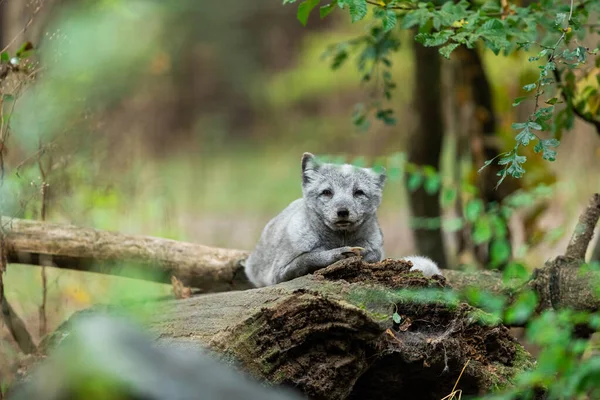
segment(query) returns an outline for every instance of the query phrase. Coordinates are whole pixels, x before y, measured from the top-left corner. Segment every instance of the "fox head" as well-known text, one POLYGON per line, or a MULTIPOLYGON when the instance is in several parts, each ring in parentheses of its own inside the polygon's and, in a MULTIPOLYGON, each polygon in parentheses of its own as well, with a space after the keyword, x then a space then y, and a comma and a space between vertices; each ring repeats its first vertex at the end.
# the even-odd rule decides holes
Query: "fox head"
POLYGON ((312 153, 304 153, 302 160, 302 181, 303 197, 308 208, 319 216, 320 220, 328 227, 335 231, 353 231, 359 228, 363 222, 374 216, 381 202, 383 188, 386 178, 385 169, 378 173, 374 169, 357 167, 347 164, 320 163, 312 153))

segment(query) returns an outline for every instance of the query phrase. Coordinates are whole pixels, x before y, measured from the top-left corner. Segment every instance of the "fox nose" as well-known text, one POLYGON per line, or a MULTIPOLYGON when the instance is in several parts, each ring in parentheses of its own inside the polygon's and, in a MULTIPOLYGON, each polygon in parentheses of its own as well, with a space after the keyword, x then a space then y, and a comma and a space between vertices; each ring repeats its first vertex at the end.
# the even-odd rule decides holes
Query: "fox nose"
POLYGON ((337 211, 337 216, 340 218, 347 218, 349 216, 349 212, 348 209, 344 208, 342 208, 337 211))

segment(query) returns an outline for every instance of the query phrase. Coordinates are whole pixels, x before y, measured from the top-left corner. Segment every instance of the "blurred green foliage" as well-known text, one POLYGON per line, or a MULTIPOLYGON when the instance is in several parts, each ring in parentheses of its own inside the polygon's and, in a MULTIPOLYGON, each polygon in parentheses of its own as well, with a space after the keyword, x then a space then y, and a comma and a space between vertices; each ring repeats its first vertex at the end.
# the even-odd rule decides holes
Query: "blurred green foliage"
MULTIPOLYGON (((366 85, 381 74, 381 88, 392 96, 396 109, 411 101, 413 61, 405 45, 410 36, 396 33, 399 27, 420 25, 420 41, 428 45, 446 44, 442 53, 447 56, 457 42, 471 40, 474 30, 488 24, 483 36, 493 48, 515 32, 524 14, 540 10, 510 6, 514 13, 500 25, 482 14, 496 11, 497 4, 439 4, 385 2, 374 13, 375 25, 365 20, 358 23, 368 32, 357 40, 343 41, 355 31, 343 25, 325 39, 318 33, 304 36, 295 66, 281 71, 261 71, 258 59, 247 55, 258 40, 235 28, 229 37, 216 28, 239 24, 250 5, 228 2, 195 24, 181 16, 195 6, 186 3, 179 8, 148 1, 87 2, 75 8, 66 8, 53 25, 65 34, 41 44, 35 54, 5 54, 1 60, 4 65, 15 56, 37 60, 30 67, 45 69, 28 87, 9 118, 15 147, 26 155, 37 152, 40 143, 71 143, 75 154, 68 154, 68 145, 54 150, 57 166, 50 176, 50 188, 57 188, 50 202, 50 220, 230 247, 250 248, 269 217, 300 195, 299 156, 308 147, 317 147, 322 154, 336 148, 331 160, 386 167, 389 179, 381 211, 384 218, 402 224, 406 192, 420 187, 437 196, 448 215, 440 219, 410 221, 411 226, 440 227, 447 232, 469 229, 476 243, 491 243, 492 268, 511 260, 502 272, 506 285, 514 289, 527 281, 531 267, 527 242, 511 258, 506 227, 501 217, 534 206, 539 201, 568 191, 575 199, 577 193, 564 185, 517 192, 500 205, 482 204, 476 197, 477 189, 465 182, 454 182, 449 170, 409 164, 397 141, 369 149, 371 154, 384 147, 383 156, 358 158, 339 154, 364 154, 375 139, 354 133, 345 119, 351 110, 316 115, 310 118, 287 111, 302 102, 308 103, 338 93, 355 94, 355 80, 364 80, 366 85), (265 104, 276 132, 255 140, 229 138, 217 115, 203 116, 199 123, 216 145, 205 144, 198 152, 192 145, 164 160, 132 153, 131 147, 109 158, 107 146, 89 125, 95 114, 111 108, 154 76, 153 61, 165 50, 174 60, 191 52, 178 29, 191 23, 196 31, 208 34, 222 50, 220 67, 226 70, 229 84, 249 94, 258 107, 265 104), (450 215, 459 195, 467 197, 463 219, 450 215), (323 47, 328 44, 324 57, 340 67, 333 72, 324 70, 323 47), (356 51, 358 69, 345 64, 356 51), (470 17, 473 25, 452 26, 470 17), (79 137, 90 137, 80 149, 79 137), (402 83, 394 90, 391 78, 402 83), (406 11, 394 9, 395 5, 408 7, 406 11), (62 135, 67 126, 72 134, 62 135)), ((537 369, 517 380, 517 389, 505 395, 511 398, 541 384, 557 397, 572 398, 582 393, 597 394, 598 357, 581 358, 594 344, 572 338, 572 326, 583 320, 597 327, 599 315, 564 311, 544 313, 528 322, 529 340, 544 347, 537 369)), ((48 269, 49 299, 55 325, 75 311, 99 303, 119 304, 146 301, 171 293, 169 286, 131 279, 48 269)), ((506 299, 475 289, 459 294, 452 292, 391 293, 384 299, 374 299, 363 293, 367 301, 398 302, 402 296, 423 296, 425 301, 470 302, 485 310, 478 316, 483 323, 523 322, 530 318, 538 302, 533 292, 523 292, 509 307, 506 299)), ((514 53, 509 57, 498 57, 489 52, 484 55, 499 112, 514 113, 511 86, 529 86, 535 96, 548 62, 538 69, 527 53, 514 53)), ((9 165, 0 193, 2 215, 39 218, 41 178, 35 160, 22 166, 9 165)), ((6 293, 32 325, 41 299, 39 269, 10 266, 5 276, 6 293)), ((520 146, 544 125, 545 112, 520 125, 520 146)), ((365 124, 364 112, 378 110, 382 122, 393 122, 387 108, 372 108, 366 103, 355 116, 355 121, 365 124)), ((356 0, 347 3, 353 20, 365 17, 366 3, 356 0)), ((568 230, 562 225, 547 231, 543 241, 551 244, 568 230)), ((583 89, 573 104, 592 103, 596 92, 583 89)), ((545 15, 567 10, 564 5, 546 2, 545 15)), ((565 61, 584 62, 574 48, 563 54, 565 61)), ((446 165, 455 161, 446 145, 446 165)), ((551 141, 539 151, 552 155, 551 141)), ((317 3, 311 0, 300 19, 306 21, 306 11, 317 3)), ((325 6, 320 15, 336 11, 335 7, 325 6)), ((575 20, 561 22, 575 29, 575 20)), ((516 151, 506 165, 515 165, 516 151)), ((3 98, 3 107, 15 100, 3 98)), ((598 268, 594 263, 583 268, 598 268)))

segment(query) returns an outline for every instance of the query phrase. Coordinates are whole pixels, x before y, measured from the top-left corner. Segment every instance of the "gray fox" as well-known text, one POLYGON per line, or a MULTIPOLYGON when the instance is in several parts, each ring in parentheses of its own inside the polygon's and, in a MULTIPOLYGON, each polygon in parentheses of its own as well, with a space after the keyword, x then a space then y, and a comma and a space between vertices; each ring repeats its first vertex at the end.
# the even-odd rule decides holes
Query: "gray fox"
MULTIPOLYGON (((377 219, 376 212, 381 202, 382 192, 386 178, 385 170, 378 172, 373 169, 356 167, 348 164, 341 165, 321 162, 311 153, 304 153, 301 161, 303 197, 294 201, 266 225, 255 249, 244 263, 246 274, 252 284, 258 287, 272 285, 306 275, 349 256, 361 256, 366 262, 376 262, 384 259, 383 236, 377 219)), ((404 258, 413 264, 412 270, 421 270, 426 277, 441 273, 436 264, 425 257, 416 256, 404 258)))

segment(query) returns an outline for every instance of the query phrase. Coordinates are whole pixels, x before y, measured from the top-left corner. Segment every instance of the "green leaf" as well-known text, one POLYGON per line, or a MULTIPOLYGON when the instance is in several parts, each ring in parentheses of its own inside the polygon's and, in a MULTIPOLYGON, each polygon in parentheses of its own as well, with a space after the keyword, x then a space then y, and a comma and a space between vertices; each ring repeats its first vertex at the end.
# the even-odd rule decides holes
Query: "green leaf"
POLYGON ((413 11, 408 12, 402 19, 401 25, 402 29, 408 29, 417 26, 421 27, 425 25, 431 19, 431 15, 428 9, 424 8, 420 8, 413 11))
POLYGON ((528 92, 532 91, 533 90, 537 87, 537 85, 536 83, 533 83, 523 86, 523 89, 528 92))
POLYGON ((395 27, 397 23, 397 18, 396 13, 392 10, 387 10, 383 19, 383 27, 385 32, 389 31, 395 27))
POLYGON ((456 232, 462 229, 464 225, 463 219, 459 218, 452 218, 448 219, 444 219, 442 222, 442 227, 445 232, 456 232))
POLYGON ((522 264, 514 262, 510 262, 505 268, 502 272, 503 277, 503 281, 506 285, 511 281, 517 281, 514 283, 519 284, 524 283, 530 278, 530 274, 527 270, 522 264))
POLYGON ((519 105, 520 103, 528 98, 527 96, 522 96, 524 97, 517 97, 512 104, 513 107, 515 107, 519 105))
POLYGON ((299 4, 297 12, 297 18, 301 23, 304 26, 306 26, 308 18, 312 10, 318 5, 320 0, 306 0, 299 4))
POLYGON ((28 56, 24 53, 29 52, 34 49, 33 45, 31 42, 27 41, 28 42, 23 43, 15 53, 16 57, 24 57, 28 56))
POLYGON ((439 53, 443 56, 448 59, 450 58, 450 54, 458 47, 461 45, 458 43, 451 43, 447 45, 442 47, 439 49, 439 53))
POLYGON ((560 143, 558 140, 553 138, 554 139, 545 139, 538 142, 534 148, 534 152, 537 153, 542 152, 543 159, 550 161, 555 161, 556 157, 556 152, 550 148, 557 147, 560 143))
POLYGON ((414 173, 411 173, 407 182, 407 187, 410 192, 413 192, 418 189, 423 181, 423 175, 419 172, 418 171, 414 173))
POLYGON ((442 191, 441 200, 440 200, 442 207, 447 207, 451 205, 455 200, 457 196, 457 189, 455 188, 449 187, 445 187, 442 191))
POLYGON ((502 31, 504 30, 504 26, 502 22, 498 19, 496 18, 492 18, 487 21, 481 26, 481 31, 502 31))
POLYGON ((394 312, 392 316, 393 321, 397 324, 400 324, 402 319, 400 315, 396 312, 394 312))
POLYGON ((477 172, 478 174, 480 173, 494 161, 493 159, 489 160, 486 160, 483 166, 479 168, 477 172))
POLYGON ((533 291, 529 290, 519 294, 511 306, 506 310, 505 317, 505 323, 510 324, 524 324, 534 312, 538 304, 538 299, 536 294, 533 291))
POLYGON ((3 63, 8 63, 10 59, 9 53, 5 51, 1 53, 0 54, 0 62, 3 63))
POLYGON ((375 117, 381 120, 387 125, 395 125, 397 119, 393 117, 393 110, 391 109, 387 109, 383 110, 378 110, 375 117))
POLYGON ((472 237, 474 243, 478 245, 484 243, 489 242, 492 237, 492 228, 489 219, 485 217, 481 217, 475 222, 472 237))
POLYGON ((522 168, 521 164, 525 163, 527 159, 526 156, 519 156, 518 154, 514 153, 512 157, 512 161, 507 169, 507 173, 511 175, 512 177, 517 178, 521 178, 525 172, 524 168, 522 168))
POLYGON ((476 221, 484 210, 483 200, 476 198, 468 201, 465 208, 464 212, 466 220, 472 223, 476 221))
POLYGON ((511 255, 511 247, 509 241, 505 239, 497 239, 492 242, 490 248, 490 257, 492 266, 497 266, 503 263, 509 259, 511 255))
POLYGON ((445 31, 436 32, 432 34, 426 33, 420 33, 415 36, 415 40, 420 43, 427 47, 432 47, 439 46, 446 43, 453 33, 453 31, 449 30, 443 30, 445 31))
POLYGON ((531 140, 535 140, 536 136, 530 132, 529 128, 531 127, 527 126, 515 137, 515 140, 524 146, 528 146, 531 140))
POLYGON ((441 178, 439 174, 435 172, 432 173, 428 173, 427 172, 425 181, 423 185, 424 189, 425 190, 427 194, 432 195, 438 192, 441 185, 441 178))
POLYGON ((323 19, 327 17, 335 8, 336 4, 336 2, 333 2, 331 3, 320 7, 320 18, 323 19))
POLYGON ((531 121, 529 122, 528 123, 528 127, 532 129, 541 131, 542 130, 542 126, 535 122, 531 121))
POLYGON ((490 216, 492 223, 493 227, 494 235, 497 238, 504 238, 506 237, 508 232, 505 220, 499 215, 498 214, 494 214, 490 216))
POLYGON ((366 0, 348 0, 349 11, 351 16, 351 20, 353 23, 357 22, 361 20, 366 16, 367 12, 367 5, 366 0))

